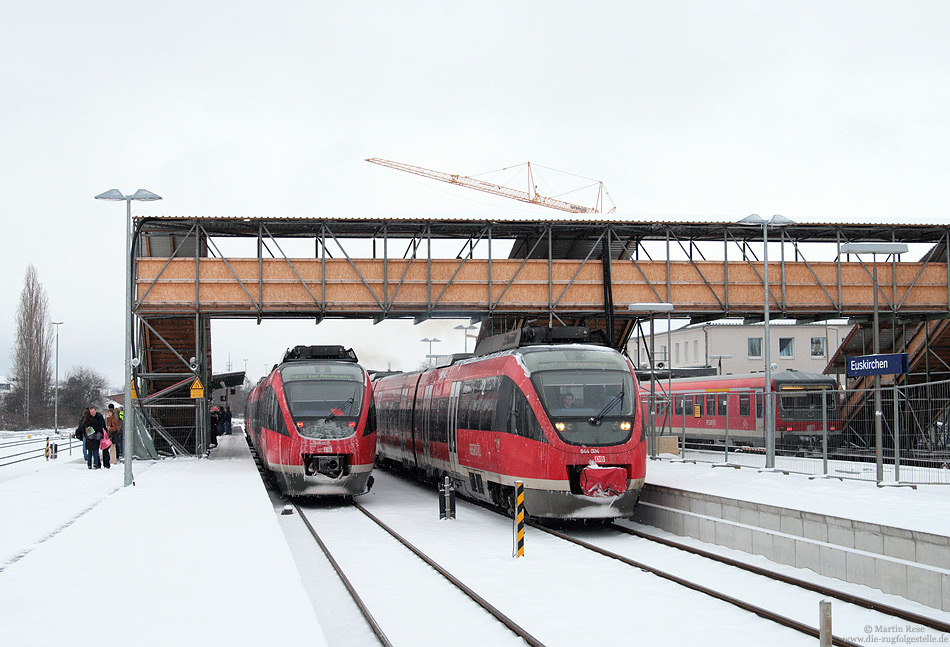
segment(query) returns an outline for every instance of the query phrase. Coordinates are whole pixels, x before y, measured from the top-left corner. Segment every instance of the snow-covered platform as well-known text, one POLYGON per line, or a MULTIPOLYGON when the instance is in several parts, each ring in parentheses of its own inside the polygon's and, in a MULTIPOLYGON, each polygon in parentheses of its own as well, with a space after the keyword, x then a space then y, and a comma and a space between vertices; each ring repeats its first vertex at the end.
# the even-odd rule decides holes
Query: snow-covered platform
POLYGON ((62 451, 56 462, 0 483, 0 623, 4 645, 199 645, 288 644, 327 645, 324 636, 242 434, 219 437, 219 444, 208 459, 179 458, 154 462, 134 461, 135 486, 123 487, 123 466, 89 471, 76 449, 71 457, 62 451))
POLYGON ((760 555, 776 562, 809 569, 827 576, 876 588, 946 611, 950 610, 950 514, 950 487, 941 485, 906 488, 880 488, 869 482, 811 479, 803 475, 759 471, 755 469, 715 469, 711 464, 657 460, 648 463, 647 480, 634 520, 678 534, 760 555))

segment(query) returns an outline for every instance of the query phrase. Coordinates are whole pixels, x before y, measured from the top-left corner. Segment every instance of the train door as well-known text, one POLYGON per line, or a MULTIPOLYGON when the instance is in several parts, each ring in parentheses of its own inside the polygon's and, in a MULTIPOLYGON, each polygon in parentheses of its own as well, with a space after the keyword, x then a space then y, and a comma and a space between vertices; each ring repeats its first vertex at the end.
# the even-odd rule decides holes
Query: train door
POLYGON ((433 386, 430 384, 425 387, 421 415, 421 450, 424 456, 423 464, 427 465, 431 465, 431 449, 430 444, 431 434, 430 427, 431 423, 432 401, 431 397, 433 386))
POLYGON ((449 400, 447 427, 449 458, 452 473, 459 474, 459 466, 457 440, 458 404, 462 384, 458 380, 452 383, 449 400))

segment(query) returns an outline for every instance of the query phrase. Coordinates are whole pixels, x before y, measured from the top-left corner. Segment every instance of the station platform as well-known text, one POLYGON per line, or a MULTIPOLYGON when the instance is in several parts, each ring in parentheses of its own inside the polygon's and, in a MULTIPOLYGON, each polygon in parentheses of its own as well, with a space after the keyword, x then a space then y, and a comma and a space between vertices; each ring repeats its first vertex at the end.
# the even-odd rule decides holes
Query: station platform
POLYGON ((753 468, 717 469, 712 464, 662 460, 648 461, 646 483, 633 520, 679 535, 761 556, 774 562, 811 570, 819 574, 879 589, 943 611, 950 611, 950 514, 950 485, 934 485, 911 488, 878 488, 874 482, 810 479, 805 475, 761 471, 753 468))
POLYGON ((133 462, 135 486, 123 487, 123 465, 88 471, 80 450, 71 456, 61 453, 55 465, 0 483, 0 621, 5 645, 156 645, 327 644, 242 433, 220 437, 209 458, 185 458, 133 462))

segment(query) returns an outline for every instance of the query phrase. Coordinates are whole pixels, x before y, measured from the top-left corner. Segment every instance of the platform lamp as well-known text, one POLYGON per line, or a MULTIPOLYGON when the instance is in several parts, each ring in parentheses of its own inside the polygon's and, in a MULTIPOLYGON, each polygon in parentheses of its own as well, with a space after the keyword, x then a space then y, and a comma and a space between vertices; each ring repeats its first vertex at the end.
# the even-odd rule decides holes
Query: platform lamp
POLYGON ((133 410, 131 394, 132 384, 132 371, 131 367, 132 349, 132 252, 131 201, 155 201, 163 198, 145 189, 140 189, 131 195, 125 195, 116 188, 95 196, 95 199, 111 201, 125 201, 127 206, 126 221, 126 293, 125 332, 124 401, 123 409, 125 414, 124 447, 123 455, 124 463, 124 486, 133 485, 131 464, 136 433, 136 417, 133 410))
MULTIPOLYGON (((839 253, 850 254, 872 254, 873 316, 873 351, 875 355, 880 354, 879 309, 877 267, 876 258, 877 254, 897 255, 908 252, 908 245, 901 243, 845 243, 840 246, 839 253)), ((880 374, 875 374, 874 379, 874 409, 875 431, 876 479, 879 484, 883 481, 883 414, 881 402, 880 381, 880 374)))
POLYGON ((628 312, 640 314, 648 314, 650 319, 650 350, 649 348, 651 381, 650 388, 650 404, 649 408, 651 433, 653 438, 651 457, 656 459, 658 443, 655 432, 655 365, 654 356, 654 316, 658 313, 670 314, 674 308, 673 303, 663 302, 647 302, 645 303, 633 303, 628 305, 628 312))
POLYGON ((427 360, 431 361, 433 357, 432 350, 432 343, 441 343, 441 340, 437 338, 424 338, 419 341, 429 344, 429 351, 427 356, 427 360))
POLYGON ((777 227, 795 224, 792 220, 780 215, 774 215, 767 220, 756 214, 751 214, 738 222, 741 224, 761 226, 763 234, 763 274, 764 296, 764 339, 765 385, 764 397, 765 401, 764 412, 766 455, 766 469, 774 469, 775 463, 775 408, 772 402, 772 369, 770 347, 770 291, 768 257, 768 227, 777 227))
POLYGON ((470 335, 468 331, 478 329, 477 325, 472 324, 467 326, 459 325, 455 326, 454 329, 463 331, 464 337, 464 352, 467 353, 467 340, 471 337, 475 338, 475 335, 470 335))
POLYGON ((58 435, 58 389, 59 385, 58 374, 59 352, 59 326, 65 322, 59 321, 51 321, 52 325, 56 326, 56 332, 55 367, 55 374, 54 409, 54 433, 58 435))

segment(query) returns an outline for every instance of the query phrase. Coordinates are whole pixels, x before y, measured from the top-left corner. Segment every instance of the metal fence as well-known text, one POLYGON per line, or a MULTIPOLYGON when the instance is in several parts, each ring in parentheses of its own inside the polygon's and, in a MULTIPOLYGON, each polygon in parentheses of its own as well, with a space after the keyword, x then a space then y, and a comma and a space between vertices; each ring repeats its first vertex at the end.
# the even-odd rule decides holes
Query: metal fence
POLYGON ((654 396, 647 395, 644 420, 650 435, 652 456, 672 447, 683 459, 708 462, 724 466, 766 468, 764 409, 767 396, 771 403, 776 428, 774 469, 819 476, 877 481, 882 484, 950 484, 950 381, 905 386, 890 384, 880 387, 880 407, 875 407, 875 390, 799 391, 793 397, 773 392, 767 395, 761 389, 665 392, 658 381, 654 396), (880 469, 878 465, 878 428, 880 424, 880 469))

